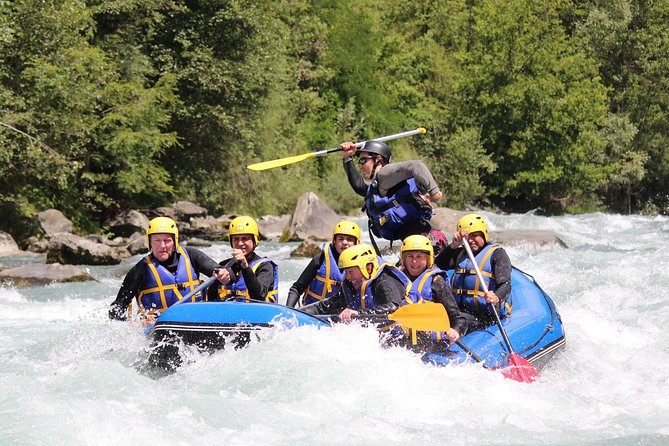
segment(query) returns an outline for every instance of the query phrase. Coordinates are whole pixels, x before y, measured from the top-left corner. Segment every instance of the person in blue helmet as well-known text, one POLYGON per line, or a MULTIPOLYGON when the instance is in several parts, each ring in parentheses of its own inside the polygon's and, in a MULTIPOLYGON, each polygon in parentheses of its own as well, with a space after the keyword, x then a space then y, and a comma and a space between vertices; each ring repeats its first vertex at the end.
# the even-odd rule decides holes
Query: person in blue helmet
POLYGON ((234 301, 239 302, 262 301, 272 303, 277 303, 278 287, 278 265, 268 258, 258 255, 255 250, 259 243, 259 231, 257 223, 251 216, 240 216, 230 222, 228 233, 232 250, 232 257, 221 262, 221 277, 218 283, 208 288, 207 295, 207 301, 234 301))
POLYGON ((443 269, 455 269, 451 282, 451 289, 460 309, 468 320, 468 331, 484 328, 496 322, 492 308, 494 307, 501 319, 510 315, 512 310, 511 279, 512 265, 509 257, 505 250, 498 244, 490 243, 487 224, 482 216, 478 214, 469 214, 462 217, 458 222, 456 231, 451 242, 435 259, 436 265, 443 269), (489 292, 484 292, 473 266, 464 248, 460 245, 464 242, 468 243, 485 280, 489 292))
POLYGON ((441 200, 442 194, 431 173, 422 161, 418 160, 391 163, 391 149, 381 141, 369 140, 358 153, 357 163, 352 162, 357 149, 353 142, 346 142, 341 144, 343 164, 350 185, 357 194, 365 198, 365 208, 373 235, 390 241, 403 239, 410 235, 419 234, 427 235, 431 230, 430 220, 432 216, 432 206, 441 200), (360 171, 356 169, 355 164, 359 165, 360 171))
MULTIPOLYGON (((151 252, 137 263, 126 275, 116 298, 110 307, 109 314, 110 319, 125 320, 128 316, 128 309, 134 299, 138 306, 138 315, 146 325, 156 318, 159 314, 191 291, 200 283, 199 278, 200 273, 222 279, 218 263, 196 248, 179 246, 179 229, 173 219, 166 217, 156 217, 149 222, 146 234, 151 252)), ((192 301, 200 301, 203 297, 198 293, 192 297, 192 301)))
POLYGON ((359 226, 353 221, 339 221, 333 229, 332 242, 323 244, 321 253, 313 257, 298 279, 291 287, 287 297, 286 306, 294 308, 302 295, 302 306, 312 304, 329 298, 339 291, 343 278, 343 273, 339 270, 338 263, 339 257, 342 251, 349 247, 360 243, 361 233, 359 226))

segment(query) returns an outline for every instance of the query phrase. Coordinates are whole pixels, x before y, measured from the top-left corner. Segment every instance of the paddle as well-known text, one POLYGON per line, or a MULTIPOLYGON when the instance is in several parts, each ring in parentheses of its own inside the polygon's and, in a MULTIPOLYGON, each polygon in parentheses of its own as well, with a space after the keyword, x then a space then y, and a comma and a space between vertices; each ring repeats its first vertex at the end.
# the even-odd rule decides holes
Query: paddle
MULTIPOLYGON (((322 156, 334 152, 341 151, 340 147, 330 149, 326 149, 314 152, 273 160, 252 164, 247 166, 248 169, 256 171, 260 171, 283 166, 300 162, 305 160, 322 156)), ((372 139, 380 142, 396 139, 413 135, 426 133, 426 128, 416 128, 418 129, 392 134, 372 139)), ((362 147, 367 141, 353 143, 357 147, 362 147)))
MULTIPOLYGON (((355 319, 366 320, 374 322, 384 322, 388 320, 392 320, 406 329, 411 329, 421 331, 447 331, 450 327, 450 322, 446 311, 443 305, 427 301, 422 304, 416 304, 406 305, 391 313, 386 316, 377 315, 367 316, 356 316, 355 319)), ((338 315, 321 315, 316 317, 324 319, 338 320, 338 315)))
MULTIPOLYGON (((521 382, 532 383, 537 377, 537 371, 531 363, 514 352, 509 339, 497 312, 492 303, 491 303, 496 321, 501 333, 505 344, 510 354, 509 359, 509 367, 501 371, 505 377, 521 382)), ((463 238, 462 243, 475 270, 479 281, 484 292, 488 293, 488 288, 478 265, 475 260, 474 256, 467 240, 463 238)))

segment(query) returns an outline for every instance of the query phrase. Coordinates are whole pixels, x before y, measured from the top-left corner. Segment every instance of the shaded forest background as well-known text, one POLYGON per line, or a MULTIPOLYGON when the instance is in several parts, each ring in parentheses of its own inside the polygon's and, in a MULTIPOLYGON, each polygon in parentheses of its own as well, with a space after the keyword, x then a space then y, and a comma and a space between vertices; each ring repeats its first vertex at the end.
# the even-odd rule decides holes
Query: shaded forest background
POLYGON ((261 173, 247 170, 247 164, 333 147, 344 140, 360 140, 420 127, 428 128, 427 135, 391 142, 395 160, 420 158, 428 164, 445 194, 444 204, 451 207, 482 206, 517 212, 537 209, 548 214, 600 211, 627 213, 669 213, 668 109, 669 105, 669 0, 411 0, 190 0, 0 0, 0 228, 20 238, 35 232, 35 213, 54 206, 82 228, 95 230, 108 215, 126 208, 156 207, 185 198, 207 207, 212 213, 247 212, 253 215, 291 213, 300 194, 312 189, 340 213, 358 209, 362 201, 349 188, 337 154, 261 173))

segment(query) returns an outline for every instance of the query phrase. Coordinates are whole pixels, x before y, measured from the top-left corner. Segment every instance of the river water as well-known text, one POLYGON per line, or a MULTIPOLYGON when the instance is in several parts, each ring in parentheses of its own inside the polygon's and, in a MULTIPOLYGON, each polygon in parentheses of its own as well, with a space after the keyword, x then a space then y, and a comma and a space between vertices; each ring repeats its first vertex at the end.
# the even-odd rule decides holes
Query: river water
MULTIPOLYGON (((486 215, 492 231, 506 229, 550 229, 562 238, 569 247, 507 246, 513 264, 532 275, 553 298, 564 321, 568 346, 543 370, 535 384, 519 383, 473 365, 438 367, 425 366, 416 355, 405 350, 380 347, 375 330, 354 324, 321 331, 307 327, 269 333, 266 339, 242 350, 188 355, 188 363, 165 377, 145 369, 147 341, 139 329, 128 323, 108 321, 107 310, 127 270, 139 257, 115 267, 89 267, 98 282, 17 289, 10 286, 0 287, 0 445, 125 445, 129 444, 198 445, 325 445, 454 444, 669 445, 669 301, 665 289, 669 283, 669 218, 595 214, 546 218, 537 215, 486 215)), ((288 258, 295 244, 262 243, 258 251, 279 261, 281 300, 308 261, 288 258)), ((42 256, 0 258, 1 267, 44 261, 42 256)), ((230 249, 222 243, 203 250, 217 260, 227 257, 230 249)))

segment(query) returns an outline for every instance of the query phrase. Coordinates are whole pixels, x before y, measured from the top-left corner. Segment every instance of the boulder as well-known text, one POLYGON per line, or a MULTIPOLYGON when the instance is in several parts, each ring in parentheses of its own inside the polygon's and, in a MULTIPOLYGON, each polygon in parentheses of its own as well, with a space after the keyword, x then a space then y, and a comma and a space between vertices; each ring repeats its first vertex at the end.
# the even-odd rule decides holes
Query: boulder
POLYGON ((18 287, 41 286, 56 282, 75 282, 92 281, 97 280, 87 272, 79 268, 72 265, 50 264, 28 264, 0 271, 0 282, 7 283, 11 283, 18 287))
POLYGON ((51 237, 57 234, 64 233, 71 233, 73 229, 73 225, 71 221, 64 216, 60 211, 53 209, 48 209, 38 214, 38 219, 42 228, 48 237, 51 237))
POLYGON ((0 256, 9 256, 19 254, 20 250, 18 245, 11 235, 5 232, 0 231, 0 256))
POLYGON ((212 242, 200 238, 194 237, 190 238, 189 238, 185 244, 188 246, 195 247, 208 247, 212 246, 212 242))
POLYGON ((131 255, 146 253, 150 250, 149 249, 147 238, 144 233, 136 232, 129 237, 127 248, 131 255))
POLYGON ((431 220, 432 226, 440 230, 444 233, 450 236, 456 230, 458 219, 471 212, 467 211, 461 211, 443 207, 438 207, 433 210, 433 216, 431 220))
POLYGON ((173 207, 177 215, 184 220, 188 220, 193 217, 205 217, 208 213, 207 209, 191 202, 187 201, 179 201, 175 203, 174 202, 173 207))
POLYGON ((284 231, 289 227, 290 219, 290 215, 286 215, 279 216, 266 216, 260 217, 257 221, 259 227, 259 231, 263 238, 271 240, 279 240, 284 231))
POLYGON ((55 236, 50 240, 46 258, 46 263, 76 264, 97 265, 112 265, 120 263, 122 258, 118 250, 104 244, 94 242, 72 234, 60 234, 55 236))
POLYGON ((331 238, 333 228, 340 219, 334 211, 321 199, 314 192, 307 192, 301 196, 298 200, 295 210, 290 219, 288 227, 281 236, 280 242, 293 241, 299 241, 311 238, 325 241, 331 238))
POLYGON ((149 220, 146 215, 136 210, 127 210, 116 215, 105 222, 104 226, 108 228, 110 232, 116 236, 125 237, 129 237, 136 232, 144 232, 148 226, 149 220))
POLYGON ((315 240, 311 239, 307 239, 302 242, 298 247, 291 251, 290 256, 293 257, 305 257, 312 258, 320 253, 323 242, 319 242, 315 240))
POLYGON ((32 236, 22 242, 24 249, 30 252, 42 254, 46 252, 48 248, 48 240, 44 239, 40 239, 35 236, 32 236))

